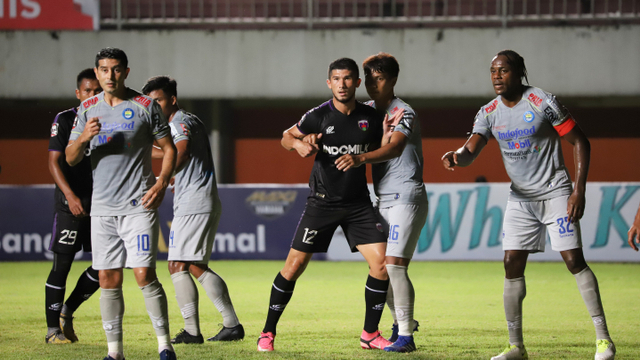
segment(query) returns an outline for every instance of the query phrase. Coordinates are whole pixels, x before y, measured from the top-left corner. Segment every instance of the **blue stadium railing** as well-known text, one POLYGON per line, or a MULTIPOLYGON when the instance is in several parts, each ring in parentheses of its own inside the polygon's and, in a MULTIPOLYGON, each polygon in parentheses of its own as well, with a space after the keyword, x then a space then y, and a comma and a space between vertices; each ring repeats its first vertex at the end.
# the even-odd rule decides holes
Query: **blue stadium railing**
POLYGON ((473 26, 492 27, 623 24, 630 23, 640 24, 640 0, 100 0, 101 29, 151 28, 155 29, 182 28, 222 29, 227 28, 254 29, 346 28, 379 27, 393 28, 422 27, 466 27, 473 26))

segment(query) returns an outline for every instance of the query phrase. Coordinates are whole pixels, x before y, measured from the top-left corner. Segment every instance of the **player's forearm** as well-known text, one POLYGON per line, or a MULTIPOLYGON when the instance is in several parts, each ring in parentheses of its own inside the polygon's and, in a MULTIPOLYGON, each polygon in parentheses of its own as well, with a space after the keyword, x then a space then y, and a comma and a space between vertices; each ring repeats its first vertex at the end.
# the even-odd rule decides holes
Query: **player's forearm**
POLYGON ((478 154, 470 152, 468 148, 464 146, 456 150, 457 158, 457 163, 454 165, 461 167, 465 167, 471 165, 474 161, 478 154))
POLYGON ((61 169, 57 158, 51 159, 50 157, 49 166, 49 170, 56 184, 66 197, 68 198, 76 195, 72 190, 61 169))
POLYGON ((281 140, 281 144, 286 150, 290 151, 295 150, 296 145, 298 145, 302 143, 301 139, 296 138, 295 136, 288 131, 285 131, 281 140))
POLYGON ((577 140, 574 145, 574 162, 576 174, 575 190, 580 191, 583 195, 586 190, 586 183, 589 169, 590 161, 590 149, 591 149, 589 140, 585 137, 584 137, 577 140))
POLYGON ((388 161, 401 155, 404 149, 404 144, 391 142, 385 145, 380 148, 370 152, 360 155, 361 157, 362 163, 376 163, 388 161))
POLYGON ((71 166, 77 165, 82 159, 84 155, 84 152, 89 142, 79 139, 68 145, 65 151, 65 155, 67 163, 71 166))
POLYGON ((158 147, 154 145, 152 148, 152 158, 155 159, 161 159, 164 157, 164 153, 161 148, 158 147))
POLYGON ((162 163, 161 173, 159 174, 158 181, 162 181, 167 187, 176 167, 176 150, 172 143, 171 146, 167 146, 163 148, 164 155, 162 163))
POLYGON ((177 158, 175 167, 175 171, 176 173, 181 171, 187 164, 190 157, 190 155, 188 151, 177 151, 177 158))

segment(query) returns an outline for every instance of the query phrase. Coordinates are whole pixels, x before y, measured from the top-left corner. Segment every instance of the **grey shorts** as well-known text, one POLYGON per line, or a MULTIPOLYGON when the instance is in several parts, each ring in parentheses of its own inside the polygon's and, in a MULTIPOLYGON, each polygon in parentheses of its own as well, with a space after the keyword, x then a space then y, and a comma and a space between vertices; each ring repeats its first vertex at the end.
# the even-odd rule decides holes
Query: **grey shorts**
POLYGON ((117 269, 125 267, 130 268, 144 267, 155 268, 159 235, 159 218, 156 211, 118 216, 91 216, 91 239, 93 251, 93 267, 97 270, 117 269))
POLYGON ((220 217, 220 213, 204 213, 202 214, 194 214, 174 217, 171 227, 168 250, 168 260, 173 261, 194 262, 202 264, 207 264, 210 258, 220 217))
POLYGON ((506 207, 503 228, 503 250, 527 250, 531 252, 545 252, 546 233, 548 230, 552 251, 564 251, 578 248, 582 248, 581 232, 579 223, 569 223, 567 215, 567 201, 570 196, 567 195, 547 200, 526 202, 508 202, 506 207))
POLYGON ((387 242, 386 256, 411 259, 414 253, 422 230, 426 222, 428 210, 428 202, 420 204, 404 204, 378 209, 381 215, 387 223, 389 231, 387 242))

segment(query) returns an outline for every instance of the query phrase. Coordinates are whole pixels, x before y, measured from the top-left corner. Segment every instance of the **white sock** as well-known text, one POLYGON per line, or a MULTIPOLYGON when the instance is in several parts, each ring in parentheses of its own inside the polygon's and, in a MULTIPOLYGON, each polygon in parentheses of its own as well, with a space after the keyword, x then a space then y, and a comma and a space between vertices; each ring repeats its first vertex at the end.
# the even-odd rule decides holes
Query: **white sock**
POLYGON ((414 322, 413 322, 415 295, 414 288, 408 276, 408 269, 406 266, 392 265, 386 265, 390 280, 390 286, 393 290, 394 308, 399 330, 398 334, 401 336, 413 336, 414 322))

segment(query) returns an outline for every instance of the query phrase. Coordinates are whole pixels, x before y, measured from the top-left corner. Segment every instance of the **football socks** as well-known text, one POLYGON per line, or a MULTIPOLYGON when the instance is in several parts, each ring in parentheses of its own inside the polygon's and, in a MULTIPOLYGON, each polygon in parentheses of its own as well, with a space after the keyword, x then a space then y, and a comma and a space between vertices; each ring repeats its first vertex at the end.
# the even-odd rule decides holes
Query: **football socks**
POLYGON ((167 299, 162 284, 157 280, 155 280, 150 283, 140 288, 143 294, 147 311, 150 318, 158 340, 159 350, 160 351, 167 349, 173 351, 173 348, 170 343, 169 326, 167 299))
POLYGON ((191 335, 196 336, 200 334, 199 317, 198 309, 199 303, 199 296, 197 288, 189 272, 187 271, 182 271, 170 275, 175 289, 177 303, 178 303, 182 316, 184 319, 184 330, 191 335))
POLYGON ((394 306, 395 312, 394 321, 396 318, 399 328, 399 336, 412 336, 414 327, 413 320, 415 293, 414 288, 409 278, 406 266, 390 265, 386 265, 387 272, 389 276, 390 288, 394 292, 391 297, 388 293, 387 298, 394 297, 394 306))
POLYGON ((262 332, 265 333, 271 332, 275 337, 276 333, 276 327, 281 315, 292 297, 295 286, 295 281, 286 280, 279 271, 272 285, 269 308, 266 322, 262 332))
POLYGON ((88 267, 79 278, 76 286, 64 304, 62 313, 68 316, 70 316, 77 310, 80 305, 94 294, 99 288, 99 272, 91 267, 88 267))
POLYGON ((387 295, 387 291, 389 287, 389 280, 382 280, 376 279, 369 275, 365 287, 365 299, 366 307, 364 329, 367 333, 373 333, 377 331, 380 320, 385 304, 387 295))
POLYGON ((229 295, 228 289, 226 284, 222 278, 219 275, 208 268, 198 279, 205 290, 208 296, 222 316, 223 320, 223 327, 233 327, 238 326, 239 322, 229 295))
POLYGON ((596 339, 602 339, 611 340, 606 322, 604 311, 601 301, 597 279, 589 267, 587 266, 585 269, 574 275, 580 292, 590 315, 591 315, 596 331, 596 339))
POLYGON ((110 289, 105 289, 101 289, 100 305, 103 327, 107 339, 109 355, 115 359, 118 354, 123 354, 123 342, 122 323, 124 312, 124 300, 122 290, 122 288, 110 289))
POLYGON ((510 345, 523 346, 522 321, 522 303, 526 295, 526 285, 524 277, 514 279, 505 279, 504 286, 504 292, 503 296, 504 300, 504 307, 506 319, 508 327, 510 345))

